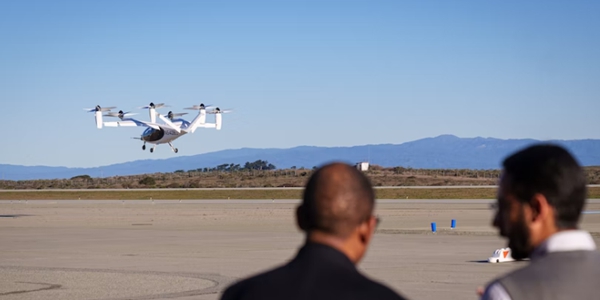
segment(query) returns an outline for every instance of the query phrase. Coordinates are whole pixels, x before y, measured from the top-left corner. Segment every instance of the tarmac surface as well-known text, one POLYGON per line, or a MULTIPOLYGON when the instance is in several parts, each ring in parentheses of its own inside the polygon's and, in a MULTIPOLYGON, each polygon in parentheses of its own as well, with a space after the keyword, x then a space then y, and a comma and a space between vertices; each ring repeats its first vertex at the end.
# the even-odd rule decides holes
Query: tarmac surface
MULTIPOLYGON (((0 201, 0 299, 219 299, 224 288, 239 279, 280 265, 294 256, 303 239, 294 222, 294 209, 299 201, 267 199, 263 200, 149 200, 134 201, 106 200, 0 201)), ((477 299, 476 289, 495 277, 526 264, 522 262, 491 264, 486 261, 495 249, 505 246, 505 242, 490 225, 493 212, 489 209, 490 200, 378 200, 376 213, 383 219, 364 260, 358 267, 366 275, 387 285, 411 299, 477 299), (431 233, 431 222, 436 222, 437 232, 431 233), (451 219, 456 219, 456 229, 450 229, 451 219)), ((582 228, 592 232, 596 243, 600 244, 600 200, 590 200, 582 219, 582 228)))
MULTIPOLYGON (((12 189, 0 190, 0 193, 5 192, 61 192, 75 192, 80 191, 91 192, 120 191, 156 191, 156 188, 136 188, 132 189, 126 188, 111 188, 107 189, 45 189, 41 190, 35 189, 12 189)), ((463 189, 470 188, 474 189, 487 188, 497 188, 497 185, 445 185, 443 186, 377 186, 373 189, 463 189)), ((168 188, 172 191, 196 191, 219 190, 301 190, 305 187, 237 187, 235 188, 168 188)), ((588 187, 600 187, 600 184, 589 184, 588 187)))

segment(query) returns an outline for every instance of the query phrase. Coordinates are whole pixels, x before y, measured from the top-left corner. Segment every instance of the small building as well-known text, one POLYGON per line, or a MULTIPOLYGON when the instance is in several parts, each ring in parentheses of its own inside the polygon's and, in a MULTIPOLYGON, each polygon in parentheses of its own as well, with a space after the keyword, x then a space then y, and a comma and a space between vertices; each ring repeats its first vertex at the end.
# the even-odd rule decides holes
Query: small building
POLYGON ((369 167, 369 163, 367 162, 360 162, 356 164, 357 169, 361 171, 368 171, 369 167))

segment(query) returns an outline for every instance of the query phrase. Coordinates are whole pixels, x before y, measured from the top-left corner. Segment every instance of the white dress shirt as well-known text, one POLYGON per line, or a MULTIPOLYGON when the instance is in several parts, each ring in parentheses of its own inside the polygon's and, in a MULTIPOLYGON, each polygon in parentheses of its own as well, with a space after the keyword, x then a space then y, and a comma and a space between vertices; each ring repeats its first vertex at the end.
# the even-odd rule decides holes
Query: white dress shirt
MULTIPOLYGON (((572 251, 584 250, 593 251, 597 248, 592 237, 587 231, 579 230, 566 230, 555 233, 534 250, 530 257, 533 260, 539 257, 543 256, 547 253, 555 252, 572 251)), ((494 283, 487 288, 481 300, 512 300, 502 285, 498 283, 494 283)))

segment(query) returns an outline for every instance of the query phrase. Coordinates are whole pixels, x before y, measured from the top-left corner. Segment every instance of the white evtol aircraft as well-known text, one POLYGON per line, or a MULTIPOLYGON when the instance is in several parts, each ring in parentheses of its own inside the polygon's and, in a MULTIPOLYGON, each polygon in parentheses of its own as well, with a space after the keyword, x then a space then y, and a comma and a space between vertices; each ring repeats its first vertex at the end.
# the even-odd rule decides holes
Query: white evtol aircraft
POLYGON ((193 133, 198 128, 213 128, 220 131, 222 124, 222 113, 232 112, 229 110, 221 110, 217 107, 211 111, 206 111, 207 107, 212 107, 209 105, 205 106, 204 104, 196 105, 184 109, 193 110, 199 110, 198 115, 190 122, 180 118, 174 119, 188 113, 174 113, 170 110, 165 117, 155 110, 161 107, 167 107, 164 103, 155 104, 151 103, 148 105, 140 108, 149 110, 150 121, 143 121, 127 117, 132 114, 129 112, 124 113, 121 109, 118 113, 109 111, 117 107, 102 107, 98 105, 94 108, 84 110, 95 113, 96 126, 100 130, 103 126, 110 127, 130 127, 139 126, 148 128, 139 136, 133 139, 141 139, 144 143, 142 150, 146 150, 146 143, 155 144, 149 151, 154 152, 155 147, 160 144, 168 144, 176 154, 179 150, 173 147, 171 142, 180 137, 188 133, 193 133), (206 114, 215 114, 215 123, 206 123, 206 114), (103 116, 109 117, 118 117, 122 121, 106 122, 103 121, 103 116), (165 124, 160 124, 156 122, 156 117, 162 120, 165 124), (102 112, 109 112, 103 115, 102 112))

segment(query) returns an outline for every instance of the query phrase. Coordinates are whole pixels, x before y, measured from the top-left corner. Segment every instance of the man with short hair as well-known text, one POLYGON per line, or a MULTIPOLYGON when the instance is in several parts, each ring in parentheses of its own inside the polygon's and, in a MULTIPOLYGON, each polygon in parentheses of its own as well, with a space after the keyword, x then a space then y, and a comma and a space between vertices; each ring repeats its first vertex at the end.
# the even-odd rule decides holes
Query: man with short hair
POLYGON ((306 234, 306 241, 293 260, 285 265, 234 284, 225 291, 221 299, 225 300, 238 299, 308 299, 312 300, 327 299, 404 299, 389 288, 367 278, 358 271, 355 266, 363 257, 379 220, 373 214, 375 202, 374 191, 367 177, 354 167, 343 163, 331 163, 316 170, 309 180, 304 191, 303 201, 296 211, 297 224, 306 234))
POLYGON ((587 195, 586 178, 585 173, 573 156, 562 147, 550 144, 537 144, 526 148, 508 157, 503 164, 503 171, 498 193, 497 208, 493 223, 499 230, 501 236, 508 238, 508 245, 514 259, 519 260, 530 258, 530 264, 492 281, 483 292, 482 299, 488 300, 513 299, 598 299, 600 290, 600 255, 590 234, 577 228, 587 195))

